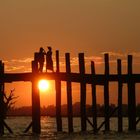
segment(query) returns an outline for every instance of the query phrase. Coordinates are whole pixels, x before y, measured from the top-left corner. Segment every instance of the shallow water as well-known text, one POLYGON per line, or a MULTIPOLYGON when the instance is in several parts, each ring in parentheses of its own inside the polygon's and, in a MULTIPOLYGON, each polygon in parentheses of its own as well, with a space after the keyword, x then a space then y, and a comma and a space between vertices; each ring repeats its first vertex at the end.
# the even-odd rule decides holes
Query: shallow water
MULTIPOLYGON (((117 118, 111 118, 110 123, 111 131, 108 133, 104 133, 104 128, 102 128, 100 132, 96 135, 94 135, 92 131, 92 127, 88 124, 87 125, 88 132, 83 132, 85 133, 80 132, 80 118, 74 118, 74 133, 70 134, 66 133, 68 132, 67 118, 63 118, 62 120, 63 124, 63 132, 61 133, 57 133, 56 130, 56 122, 55 118, 47 117, 41 117, 41 135, 33 135, 31 132, 31 128, 27 134, 23 133, 23 132, 27 126, 28 126, 31 121, 31 117, 10 117, 6 119, 6 121, 7 123, 14 132, 14 134, 12 135, 7 132, 7 130, 5 130, 5 135, 1 137, 0 136, 0 140, 7 140, 11 139, 16 140, 45 140, 43 139, 52 140, 93 140, 91 139, 100 140, 122 140, 120 139, 129 140, 135 140, 140 139, 140 124, 137 125, 137 132, 131 133, 127 131, 128 127, 128 122, 127 118, 124 118, 123 121, 123 128, 124 132, 120 134, 118 133, 117 132, 117 118)), ((103 119, 104 118, 98 118, 98 126, 102 123, 103 119)))

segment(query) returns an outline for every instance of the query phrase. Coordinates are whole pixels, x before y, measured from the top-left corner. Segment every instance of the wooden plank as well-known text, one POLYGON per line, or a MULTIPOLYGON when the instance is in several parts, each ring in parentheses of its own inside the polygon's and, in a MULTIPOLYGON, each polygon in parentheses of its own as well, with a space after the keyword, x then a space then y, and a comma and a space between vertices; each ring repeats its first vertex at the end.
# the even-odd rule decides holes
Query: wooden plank
MULTIPOLYGON (((67 111, 68 115, 68 128, 69 132, 73 132, 73 117, 72 102, 72 87, 71 82, 69 79, 67 82, 67 107, 68 113, 67 111)), ((66 72, 68 76, 71 72, 70 61, 70 54, 68 53, 65 54, 66 62, 66 72)))
MULTIPOLYGON (((98 132, 97 131, 97 112, 96 99, 96 86, 94 82, 94 79, 92 85, 91 83, 92 93, 92 111, 93 123, 94 133, 98 132)), ((95 66, 93 61, 91 61, 91 72, 94 77, 95 74, 95 66)))
POLYGON ((104 103, 105 111, 104 109, 105 123, 106 121, 105 126, 105 131, 109 131, 110 130, 109 115, 109 83, 108 79, 109 75, 109 55, 107 54, 105 54, 105 74, 106 78, 104 84, 104 103))
MULTIPOLYGON (((118 109, 118 107, 114 108, 114 109, 109 115, 109 117, 110 119, 113 115, 118 109)), ((99 127, 98 126, 97 133, 103 126, 104 125, 108 122, 104 121, 103 121, 99 127)), ((107 119, 107 121, 108 121, 108 120, 107 119)))
POLYGON ((7 125, 5 121, 3 121, 4 126, 9 132, 9 133, 13 134, 13 132, 11 128, 7 125))
MULTIPOLYGON (((0 135, 3 135, 4 133, 4 116, 5 118, 4 114, 5 110, 4 105, 4 83, 2 80, 0 83, 0 135)), ((4 72, 4 63, 3 65, 2 61, 0 61, 0 75, 3 76, 4 72)))
POLYGON ((120 77, 121 77, 122 72, 122 68, 121 61, 120 59, 117 60, 117 64, 118 78, 119 78, 118 83, 118 132, 122 132, 123 130, 123 125, 122 127, 123 121, 122 116, 123 118, 122 109, 122 88, 123 84, 122 86, 122 81, 120 77))
MULTIPOLYGON (((80 83, 80 104, 81 118, 81 131, 86 131, 87 127, 86 122, 86 82, 84 80, 86 79, 83 78, 80 83)), ((84 76, 85 72, 85 66, 84 57, 84 53, 80 53, 79 56, 79 69, 81 76, 85 77, 84 76)))
MULTIPOLYGON (((45 78, 49 80, 56 80, 54 79, 58 78, 62 81, 67 81, 68 79, 73 82, 77 82, 78 84, 84 77, 85 82, 88 84, 92 84, 93 80, 96 85, 104 85, 105 79, 106 79, 106 75, 102 74, 97 74, 94 76, 93 76, 90 74, 84 74, 82 77, 81 74, 77 73, 71 73, 68 75, 67 76, 66 72, 61 72, 57 73, 55 72, 53 73, 40 73, 36 76, 41 79, 41 78, 45 78)), ((21 81, 32 81, 32 78, 35 76, 30 72, 28 73, 3 73, 5 74, 1 77, 0 75, 0 81, 2 81, 6 83, 16 82, 21 81)), ((118 74, 109 74, 108 79, 108 81, 113 82, 118 82, 119 78, 118 79, 118 74)), ((140 74, 132 74, 131 77, 135 83, 140 83, 140 74)), ((123 83, 127 83, 128 81, 128 74, 122 74, 120 77, 120 78, 122 82, 123 83)))
MULTIPOLYGON (((57 131, 62 131, 62 124, 61 109, 61 82, 59 78, 60 77, 56 77, 55 81, 56 95, 56 119, 57 127, 57 131)), ((56 54, 56 73, 59 73, 60 72, 59 65, 59 52, 57 49, 56 54)))
POLYGON ((35 133, 40 134, 41 130, 40 117, 40 98, 38 86, 38 78, 37 80, 36 76, 38 72, 38 68, 37 63, 36 61, 32 61, 32 72, 34 76, 34 78, 32 80, 32 132, 35 133))
POLYGON ((32 126, 32 121, 23 132, 26 133, 27 133, 32 126))
POLYGON ((128 55, 128 116, 129 128, 127 128, 131 131, 135 131, 136 129, 136 104, 135 89, 135 83, 132 78, 132 55, 128 55))

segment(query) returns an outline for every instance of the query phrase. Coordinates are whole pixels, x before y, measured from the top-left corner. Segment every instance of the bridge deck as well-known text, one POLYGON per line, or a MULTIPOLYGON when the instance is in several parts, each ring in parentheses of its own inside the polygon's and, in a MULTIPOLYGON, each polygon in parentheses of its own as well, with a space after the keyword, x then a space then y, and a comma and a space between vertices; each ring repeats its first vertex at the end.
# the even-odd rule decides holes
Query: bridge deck
POLYGON ((104 83, 106 79, 110 82, 118 82, 119 79, 120 81, 121 79, 122 83, 127 83, 129 79, 133 80, 136 83, 140 83, 140 74, 134 74, 130 75, 126 74, 121 74, 123 75, 119 76, 116 74, 111 74, 107 75, 103 74, 95 74, 97 75, 86 74, 82 75, 78 73, 72 73, 68 74, 64 72, 55 73, 57 72, 52 73, 48 73, 44 72, 46 73, 40 73, 36 74, 30 73, 3 73, 5 74, 0 76, 0 81, 3 82, 7 83, 21 81, 32 81, 34 78, 35 77, 39 79, 45 79, 43 78, 50 80, 54 80, 58 79, 62 81, 80 82, 86 82, 88 84, 95 83, 97 85, 104 85, 104 83))

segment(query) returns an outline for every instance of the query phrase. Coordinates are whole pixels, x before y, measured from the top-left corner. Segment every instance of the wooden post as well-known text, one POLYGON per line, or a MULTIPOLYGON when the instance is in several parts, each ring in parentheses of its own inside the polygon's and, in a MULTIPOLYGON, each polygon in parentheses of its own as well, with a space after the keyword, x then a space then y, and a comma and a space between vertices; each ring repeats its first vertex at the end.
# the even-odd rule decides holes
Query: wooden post
POLYGON ((37 62, 36 61, 32 61, 32 72, 34 76, 32 82, 32 132, 35 133, 40 134, 41 130, 40 119, 40 98, 38 86, 38 80, 36 76, 37 76, 38 70, 37 62))
POLYGON ((135 131, 136 129, 136 105, 135 90, 135 83, 132 78, 132 55, 128 55, 128 114, 129 128, 127 128, 131 131, 135 131))
MULTIPOLYGON (((61 82, 58 76, 55 81, 56 93, 56 119, 57 127, 57 131, 62 131, 62 124, 61 109, 61 82)), ((59 74, 59 52, 57 49, 56 54, 56 73, 59 74)))
POLYGON ((56 72, 59 73, 60 72, 59 63, 59 52, 60 51, 56 50, 56 72))
MULTIPOLYGON (((2 82, 4 81, 0 82, 0 135, 3 135, 4 133, 4 116, 5 118, 4 114, 5 110, 4 109, 4 82, 2 82)), ((2 61, 0 61, 0 77, 3 77, 4 71, 4 63, 3 65, 2 61)))
POLYGON ((122 116, 123 118, 122 113, 122 85, 123 87, 122 82, 121 76, 122 72, 121 68, 122 70, 121 60, 119 59, 117 60, 117 64, 118 78, 119 78, 118 81, 118 132, 122 132, 123 131, 123 127, 122 126, 123 123, 122 116))
MULTIPOLYGON (((97 112, 96 99, 96 86, 94 82, 94 80, 91 86, 92 88, 92 111, 93 121, 94 133, 98 132, 97 131, 97 112)), ((93 61, 91 61, 91 72, 94 77, 95 75, 95 66, 93 61)))
POLYGON ((106 121, 105 126, 105 131, 109 131, 110 130, 110 126, 109 123, 110 125, 109 120, 109 80, 108 82, 109 74, 109 55, 107 54, 105 54, 105 77, 106 75, 104 86, 104 101, 105 113, 104 111, 105 119, 105 123, 106 121))
MULTIPOLYGON (((68 112, 67 110, 68 116, 68 126, 69 132, 73 132, 73 117, 72 102, 72 90, 71 81, 69 80, 67 80, 67 108, 68 112)), ((68 53, 65 54, 66 60, 66 72, 68 76, 69 76, 71 72, 70 61, 70 54, 68 53)))
POLYGON ((85 71, 85 66, 84 57, 84 53, 80 53, 79 56, 79 68, 82 79, 80 85, 80 93, 81 91, 80 96, 80 101, 81 105, 80 103, 81 107, 80 106, 81 113, 81 131, 86 131, 86 126, 87 128, 86 123, 86 84, 83 77, 84 77, 85 71))

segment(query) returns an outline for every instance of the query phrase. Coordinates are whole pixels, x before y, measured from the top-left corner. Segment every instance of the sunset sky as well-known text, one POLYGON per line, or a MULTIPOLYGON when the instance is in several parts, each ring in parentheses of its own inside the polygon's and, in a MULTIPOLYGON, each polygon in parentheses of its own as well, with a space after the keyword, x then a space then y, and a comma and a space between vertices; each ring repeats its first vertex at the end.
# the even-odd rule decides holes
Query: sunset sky
MULTIPOLYGON (((72 72, 78 72, 78 63, 77 59, 78 53, 83 52, 85 53, 86 61, 86 72, 89 73, 90 69, 89 65, 91 60, 95 61, 97 73, 104 73, 103 54, 109 51, 111 63, 111 73, 116 73, 116 59, 120 57, 123 61, 123 73, 127 73, 127 66, 126 62, 128 54, 133 54, 134 58, 134 73, 140 73, 140 0, 38 0, 1 0, 0 3, 0 59, 5 62, 5 71, 10 73, 15 72, 24 72, 31 71, 31 61, 33 60, 34 52, 38 51, 42 45, 46 50, 48 45, 53 47, 53 59, 55 62, 55 50, 60 50, 61 71, 65 71, 64 55, 67 51, 71 53, 72 72)), ((31 105, 31 88, 30 90, 31 83, 20 82, 16 83, 6 84, 6 92, 8 93, 11 88, 15 88, 15 95, 19 96, 16 106, 31 105)), ((55 104, 55 96, 54 81, 51 81, 50 88, 46 93, 41 93, 41 105, 55 104)), ((115 91, 112 89, 118 85, 116 84, 110 84, 113 86, 110 90, 111 103, 117 102, 116 95, 117 97, 117 90, 115 91)), ((73 101, 79 101, 79 85, 73 84, 74 91, 73 92, 73 101)), ((98 103, 103 102, 103 87, 98 87, 98 103)), ((62 93, 62 103, 66 103, 65 84, 63 82, 62 93)), ((90 85, 88 85, 87 96, 87 103, 90 103, 90 85)), ((126 90, 124 90, 125 101, 126 99, 126 90)), ((140 97, 140 95, 137 93, 137 97, 140 97)), ((137 83, 137 91, 139 86, 137 83)), ((126 89, 126 84, 123 88, 126 89)))

